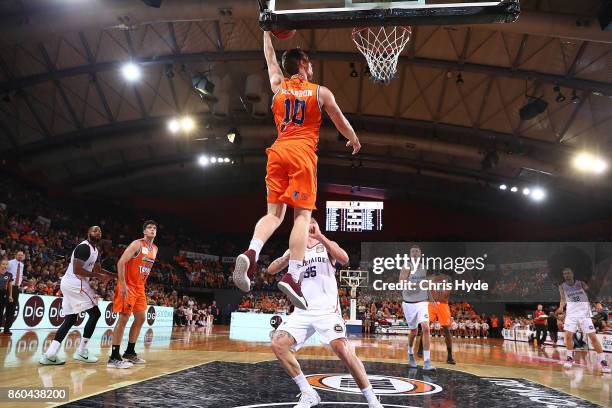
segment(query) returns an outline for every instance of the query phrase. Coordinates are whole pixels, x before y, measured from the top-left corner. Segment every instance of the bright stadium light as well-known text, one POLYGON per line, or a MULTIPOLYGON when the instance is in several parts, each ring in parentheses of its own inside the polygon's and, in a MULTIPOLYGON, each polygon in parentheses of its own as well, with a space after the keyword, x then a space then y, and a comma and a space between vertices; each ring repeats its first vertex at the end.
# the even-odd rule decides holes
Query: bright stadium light
POLYGON ((215 157, 213 157, 210 159, 211 163, 215 164, 217 162, 217 158, 215 157))
POLYGON ((205 166, 209 164, 209 160, 207 156, 203 155, 199 157, 198 162, 201 166, 205 166))
POLYGON ((526 187, 522 190, 523 195, 527 195, 526 196, 530 194, 530 189, 526 187))
POLYGON ((516 193, 518 190, 519 189, 515 186, 513 186, 510 190, 511 192, 516 193))
POLYGON ((176 119, 173 119, 168 122, 168 127, 169 131, 173 133, 176 133, 180 130, 181 126, 180 122, 176 119))
POLYGON ((607 170, 608 166, 607 162, 599 158, 596 158, 593 162, 592 167, 592 171, 597 174, 601 174, 605 172, 607 170))
POLYGON ((539 202, 543 201, 546 197, 546 193, 545 190, 539 187, 535 187, 537 188, 534 188, 530 195, 531 199, 534 201, 539 202))
POLYGON ((507 190, 507 185, 505 184, 501 184, 499 187, 499 189, 504 191, 507 190))
POLYGON ((596 174, 603 174, 608 169, 608 164, 603 158, 595 156, 587 152, 581 152, 574 157, 573 162, 573 166, 579 171, 587 173, 596 174))
POLYGON ((193 119, 188 116, 186 116, 181 119, 180 125, 181 123, 181 127, 184 132, 188 132, 192 131, 195 127, 195 123, 193 119))
POLYGON ((230 159, 226 157, 225 159, 224 157, 224 162, 227 163, 231 162, 230 161, 230 159))
POLYGON ((130 82, 134 82, 140 79, 141 75, 141 71, 140 67, 136 64, 132 62, 129 62, 124 64, 121 69, 122 74, 124 78, 125 79, 130 82))

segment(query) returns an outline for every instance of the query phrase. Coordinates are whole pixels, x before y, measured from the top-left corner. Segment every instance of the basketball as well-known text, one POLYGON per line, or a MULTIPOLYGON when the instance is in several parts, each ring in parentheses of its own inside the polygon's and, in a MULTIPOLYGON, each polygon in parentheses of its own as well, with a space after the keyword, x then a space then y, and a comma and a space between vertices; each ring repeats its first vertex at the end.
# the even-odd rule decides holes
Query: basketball
POLYGON ((283 29, 281 30, 272 30, 272 34, 277 38, 281 40, 287 40, 291 38, 295 35, 296 31, 297 30, 293 30, 283 29))

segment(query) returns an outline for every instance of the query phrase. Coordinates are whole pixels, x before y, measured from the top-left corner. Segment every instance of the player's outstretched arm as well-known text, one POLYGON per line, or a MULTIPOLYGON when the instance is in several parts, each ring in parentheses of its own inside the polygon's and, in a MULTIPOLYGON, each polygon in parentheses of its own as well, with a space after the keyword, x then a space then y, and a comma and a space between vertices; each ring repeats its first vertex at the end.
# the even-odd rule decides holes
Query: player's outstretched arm
POLYGON ((290 254, 288 249, 283 255, 282 257, 278 258, 275 260, 268 266, 267 271, 268 274, 275 274, 287 267, 289 264, 289 260, 290 254))
POLYGON ((323 244, 327 251, 332 262, 335 260, 342 265, 346 265, 349 261, 349 257, 345 250, 340 247, 335 241, 331 241, 321 233, 319 226, 315 223, 314 225, 311 225, 309 232, 314 238, 323 244))
POLYGON ((328 88, 321 86, 319 93, 320 102, 337 129, 344 137, 348 139, 347 145, 353 148, 352 154, 357 154, 361 147, 359 140, 353 128, 340 109, 336 102, 334 95, 328 88))
POLYGON ((275 93, 277 92, 281 84, 283 78, 283 74, 280 66, 277 60, 276 56, 275 51, 272 44, 271 35, 269 31, 264 31, 263 37, 264 47, 264 52, 267 65, 270 83, 272 91, 275 93))

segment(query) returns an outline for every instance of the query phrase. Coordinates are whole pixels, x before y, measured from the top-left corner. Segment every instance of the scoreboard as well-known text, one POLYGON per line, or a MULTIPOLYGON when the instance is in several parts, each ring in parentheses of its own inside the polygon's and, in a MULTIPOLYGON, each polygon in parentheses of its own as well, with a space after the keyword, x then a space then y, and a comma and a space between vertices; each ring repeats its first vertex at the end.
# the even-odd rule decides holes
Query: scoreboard
POLYGON ((326 231, 333 232, 352 232, 375 231, 382 231, 383 201, 327 201, 326 206, 326 231))

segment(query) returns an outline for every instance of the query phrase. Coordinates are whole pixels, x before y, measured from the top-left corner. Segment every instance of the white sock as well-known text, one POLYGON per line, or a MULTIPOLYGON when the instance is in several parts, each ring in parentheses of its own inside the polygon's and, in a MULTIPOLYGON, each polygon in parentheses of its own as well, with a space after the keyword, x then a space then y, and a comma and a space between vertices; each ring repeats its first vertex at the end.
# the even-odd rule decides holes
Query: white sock
POLYGON ((87 345, 90 339, 86 338, 82 338, 77 351, 80 353, 84 352, 87 348, 87 345))
POLYGON ((299 282, 300 276, 300 267, 302 266, 302 262, 297 260, 289 260, 289 264, 288 271, 289 273, 293 278, 295 282, 299 282))
POLYGON ((424 360, 426 361, 430 360, 430 351, 428 350, 424 350, 423 354, 424 356, 424 360))
POLYGON ((373 387, 371 385, 366 388, 361 390, 366 399, 369 404, 372 404, 378 401, 373 391, 373 387))
POLYGON ((264 244, 262 240, 256 239, 252 239, 250 242, 249 249, 250 249, 254 250, 256 254, 255 257, 256 261, 258 260, 260 252, 263 247, 264 244))
POLYGON ((414 355, 414 351, 412 346, 409 346, 408 349, 408 354, 412 356, 414 355))
POLYGON ((294 382, 298 385, 299 388, 302 393, 307 392, 309 392, 312 388, 308 382, 306 378, 303 373, 301 373, 297 376, 292 378, 294 382))
POLYGON ((60 347, 61 343, 55 340, 53 340, 46 353, 45 352, 46 357, 51 359, 55 357, 60 347))
POLYGON ((573 359, 573 350, 567 350, 567 355, 568 357, 572 357, 573 359))

